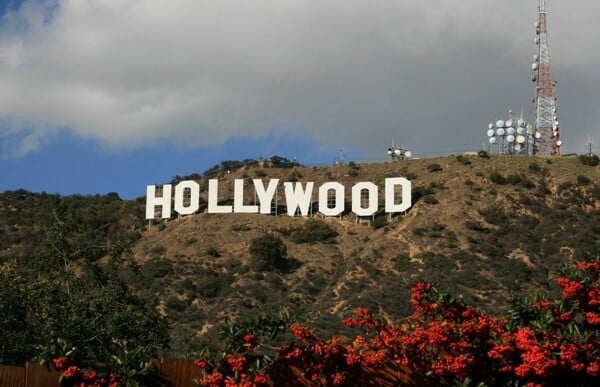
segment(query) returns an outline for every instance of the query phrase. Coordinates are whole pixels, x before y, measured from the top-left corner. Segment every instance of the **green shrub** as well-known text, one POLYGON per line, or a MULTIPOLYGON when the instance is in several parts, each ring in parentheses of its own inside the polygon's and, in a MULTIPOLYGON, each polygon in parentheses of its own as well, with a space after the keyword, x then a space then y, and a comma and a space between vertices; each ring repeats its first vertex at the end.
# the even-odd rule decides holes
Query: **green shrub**
POLYGON ((263 170, 257 169, 255 172, 255 176, 258 177, 263 177, 267 176, 267 173, 263 170))
POLYGON ((490 172, 489 179, 496 184, 501 185, 505 185, 509 182, 507 180, 503 175, 496 171, 490 172))
POLYGON ((587 176, 582 175, 578 175, 577 177, 577 181, 578 185, 584 185, 582 186, 588 185, 592 182, 591 181, 587 176))
POLYGON ((436 163, 432 163, 427 166, 427 170, 430 172, 438 172, 443 170, 443 169, 440 164, 436 163))
POLYGON ((151 248, 149 252, 154 255, 155 255, 159 256, 164 254, 166 252, 166 248, 163 246, 156 246, 152 248, 151 248))
POLYGON ((387 216, 378 216, 380 217, 376 217, 372 223, 372 225, 373 229, 378 229, 386 226, 389 224, 387 216))
POLYGON ((302 177, 300 173, 296 171, 293 171, 292 173, 288 175, 287 180, 287 181, 292 182, 296 182, 302 177))
POLYGON ((456 160, 460 163, 464 165, 470 165, 471 163, 470 159, 467 157, 463 155, 457 155, 456 158, 456 160))
POLYGON ((301 227, 294 230, 290 233, 290 239, 296 243, 331 242, 333 238, 338 237, 338 232, 331 226, 322 220, 316 219, 310 219, 301 227))
POLYGON ((156 259, 149 261, 142 266, 142 271, 145 276, 149 278, 160 278, 165 276, 170 273, 171 273, 172 269, 172 265, 169 261, 162 259, 156 259))
POLYGON ((181 300, 178 298, 174 296, 172 296, 167 299, 165 303, 166 307, 170 310, 172 310, 178 312, 184 312, 190 304, 190 301, 186 300, 181 300))
POLYGON ((578 158, 582 164, 590 166, 598 166, 600 163, 600 158, 596 155, 580 155, 578 158))
POLYGON ((267 270, 275 268, 279 268, 283 266, 287 257, 287 247, 281 239, 271 234, 267 234, 253 239, 250 244, 249 249, 251 260, 251 264, 254 269, 260 271, 267 270))
POLYGON ((537 172, 541 171, 542 168, 541 167, 537 162, 537 161, 533 160, 535 161, 530 162, 529 166, 528 167, 529 171, 533 172, 537 172))
POLYGON ((422 198, 423 202, 434 205, 439 203, 439 202, 435 197, 434 195, 427 195, 422 198))
POLYGON ((489 159, 490 157, 489 153, 488 152, 484 150, 480 150, 478 153, 478 155, 480 158, 489 159))
POLYGON ((480 215, 482 215, 485 221, 488 223, 500 226, 506 226, 508 223, 508 217, 501 206, 497 205, 494 205, 479 211, 480 215))
POLYGON ((209 247, 206 252, 207 255, 217 258, 221 256, 221 255, 217 248, 213 247, 209 247))
POLYGON ((417 174, 409 171, 410 172, 407 172, 403 175, 409 180, 415 180, 417 178, 417 174))

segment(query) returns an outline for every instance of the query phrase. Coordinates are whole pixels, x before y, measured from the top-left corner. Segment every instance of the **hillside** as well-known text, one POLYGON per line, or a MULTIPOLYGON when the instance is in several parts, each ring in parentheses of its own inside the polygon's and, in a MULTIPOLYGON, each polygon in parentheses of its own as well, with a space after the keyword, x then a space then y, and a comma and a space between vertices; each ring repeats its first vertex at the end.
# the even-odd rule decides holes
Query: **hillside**
MULTIPOLYGON (((44 238, 45 224, 53 221, 48 201, 58 202, 79 214, 90 233, 82 232, 99 242, 117 242, 132 247, 120 267, 119 276, 146 297, 157 296, 160 300, 159 308, 171 318, 181 335, 212 341, 215 324, 227 317, 245 316, 286 306, 304 320, 312 320, 324 331, 339 325, 339 320, 360 305, 384 313, 395 321, 410 313, 407 285, 419 279, 432 281, 490 312, 507 311, 512 293, 556 292, 551 281, 559 269, 578 258, 600 255, 600 167, 585 166, 576 158, 559 158, 450 156, 432 159, 319 168, 270 168, 258 164, 220 172, 220 198, 232 198, 233 179, 278 178, 284 181, 314 181, 316 187, 327 181, 337 181, 348 187, 358 181, 370 181, 382 188, 385 177, 408 177, 413 183, 413 206, 405 215, 399 214, 390 219, 384 214, 357 222, 352 214, 346 212, 341 218, 299 217, 278 216, 243 214, 197 214, 144 225, 143 200, 127 202, 114 197, 97 197, 76 199, 9 191, 0 196, 0 258, 17 256, 24 261, 35 252, 36 243, 44 238), (277 267, 257 267, 249 249, 256 239, 269 234, 285 244, 288 259, 277 267)), ((201 186, 201 201, 206 199, 207 181, 196 174, 201 186)), ((247 203, 252 201, 251 191, 246 189, 247 203)), ((183 344, 174 351, 186 351, 183 344)))

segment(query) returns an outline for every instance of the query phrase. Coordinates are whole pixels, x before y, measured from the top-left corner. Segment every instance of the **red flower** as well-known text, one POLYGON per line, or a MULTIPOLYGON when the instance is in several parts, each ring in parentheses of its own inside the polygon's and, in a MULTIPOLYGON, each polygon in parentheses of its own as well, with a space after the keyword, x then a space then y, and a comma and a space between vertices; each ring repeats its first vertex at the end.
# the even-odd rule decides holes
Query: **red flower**
POLYGON ((587 368, 587 373, 591 376, 596 377, 600 375, 600 360, 597 360, 593 362, 589 364, 589 365, 587 368))
POLYGON ((226 359, 226 360, 230 367, 231 367, 232 371, 237 372, 242 371, 247 360, 243 357, 237 357, 231 356, 226 359))
POLYGON ((87 381, 92 381, 96 379, 97 375, 95 371, 91 370, 92 371, 88 371, 83 374, 83 379, 87 381))
POLYGON ((223 381, 223 376, 220 372, 216 372, 209 375, 208 375, 207 379, 207 383, 206 383, 208 387, 220 387, 220 386, 223 381))
POLYGON ((334 386, 338 386, 343 384, 346 380, 346 376, 340 373, 335 373, 337 374, 333 375, 332 381, 334 386))
POLYGON ((194 363, 194 365, 198 366, 200 368, 204 369, 206 367, 207 363, 205 361, 199 360, 195 360, 194 363))
POLYGON ((68 362, 68 358, 64 356, 53 359, 53 363, 54 365, 57 370, 61 370, 65 368, 68 362))
POLYGON ((575 299, 579 297, 584 289, 584 287, 581 283, 569 279, 564 277, 559 277, 556 281, 563 290, 563 297, 567 299, 575 299))
POLYGON ((542 300, 532 304, 532 306, 534 309, 543 310, 549 310, 552 305, 550 301, 548 300, 542 300))
POLYGON ((70 366, 65 370, 63 374, 65 378, 69 379, 75 377, 78 373, 78 368, 75 366, 70 366))
POLYGON ((600 315, 596 313, 592 312, 587 312, 585 313, 586 321, 589 325, 595 326, 600 325, 600 315))
POLYGON ((268 384, 270 380, 266 374, 261 372, 262 373, 259 373, 253 377, 253 382, 259 385, 262 384, 268 384))
POLYGON ((247 351, 251 351, 257 347, 258 345, 258 341, 257 337, 253 334, 249 334, 244 335, 243 340, 244 344, 243 344, 247 351))
POLYGON ((600 271, 600 262, 584 262, 580 261, 576 263, 577 267, 581 270, 596 271, 600 271))

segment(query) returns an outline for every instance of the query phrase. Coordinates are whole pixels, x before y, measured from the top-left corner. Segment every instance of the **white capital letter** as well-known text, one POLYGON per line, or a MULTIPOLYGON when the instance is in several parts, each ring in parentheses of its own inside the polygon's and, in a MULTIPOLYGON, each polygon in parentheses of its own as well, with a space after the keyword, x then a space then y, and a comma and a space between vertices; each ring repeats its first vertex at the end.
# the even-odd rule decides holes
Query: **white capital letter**
POLYGON ((187 181, 181 181, 175 188, 175 203, 174 207, 177 212, 182 215, 190 215, 195 213, 199 208, 199 184, 194 181, 189 180, 187 181), (188 206, 184 206, 184 194, 186 189, 190 189, 190 202, 188 206))
POLYGON ((336 216, 344 211, 344 197, 345 191, 344 186, 339 183, 335 182, 329 182, 322 185, 319 189, 319 211, 326 216, 336 216), (335 191, 335 204, 334 208, 329 208, 328 203, 329 190, 335 191))
POLYGON ((307 186, 306 191, 304 191, 301 183, 284 182, 286 200, 287 212, 289 216, 294 216, 297 208, 299 207, 300 211, 303 216, 307 216, 308 214, 309 207, 311 203, 312 191, 314 186, 314 182, 307 182, 307 186))
POLYGON ((244 179, 234 179, 234 213, 258 213, 258 205, 244 205, 244 197, 243 193, 244 189, 244 179))
POLYGON ((385 210, 387 213, 402 212, 408 210, 411 206, 412 195, 411 190, 411 181, 403 177, 398 178, 385 178, 385 210), (395 203, 395 187, 399 185, 402 186, 402 201, 399 205, 395 203))
POLYGON ((218 179, 209 179, 208 206, 208 213, 232 213, 232 205, 218 205, 218 179))
POLYGON ((162 197, 156 197, 156 185, 151 185, 147 186, 146 216, 146 219, 154 219, 155 208, 158 206, 161 207, 161 217, 164 219, 170 218, 171 214, 171 184, 167 184, 163 186, 162 197))
POLYGON ((260 214, 271 214, 271 207, 274 195, 276 191, 279 179, 271 179, 265 191, 264 185, 261 179, 253 179, 254 184, 256 193, 258 197, 260 204, 260 214))
POLYGON ((377 211, 378 207, 378 187, 374 184, 370 182, 359 182, 353 186, 352 191, 352 210, 356 215, 361 216, 371 216, 377 211), (368 207, 363 209, 362 204, 362 191, 367 189, 368 193, 368 207))

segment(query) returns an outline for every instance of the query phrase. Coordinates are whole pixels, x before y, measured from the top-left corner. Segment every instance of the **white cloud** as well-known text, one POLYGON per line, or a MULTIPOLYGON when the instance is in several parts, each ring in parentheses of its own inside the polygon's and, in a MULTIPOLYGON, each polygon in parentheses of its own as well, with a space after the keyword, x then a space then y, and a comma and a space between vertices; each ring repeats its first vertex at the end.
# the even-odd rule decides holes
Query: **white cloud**
MULTIPOLYGON (((46 132, 65 128, 115 147, 137 147, 165 139, 189 146, 210 146, 240 135, 261 135, 270 131, 297 130, 324 143, 363 146, 367 156, 379 153, 393 137, 426 153, 480 145, 486 122, 504 113, 507 106, 528 111, 533 90, 528 71, 533 49, 535 5, 515 0, 439 0, 431 1, 407 0, 253 0, 60 0, 49 18, 48 1, 26 1, 18 11, 4 15, 0 27, 0 119, 32 124, 35 135, 23 133, 25 150, 34 150, 46 132)), ((597 98, 598 45, 593 17, 600 11, 600 5, 590 0, 574 0, 567 3, 550 2, 550 42, 555 74, 578 80, 589 76, 592 97, 597 98)), ((574 129, 564 134, 577 143, 589 133, 589 120, 574 111, 561 111, 563 125, 574 129)), ((577 93, 559 79, 559 97, 577 98, 577 93)))

